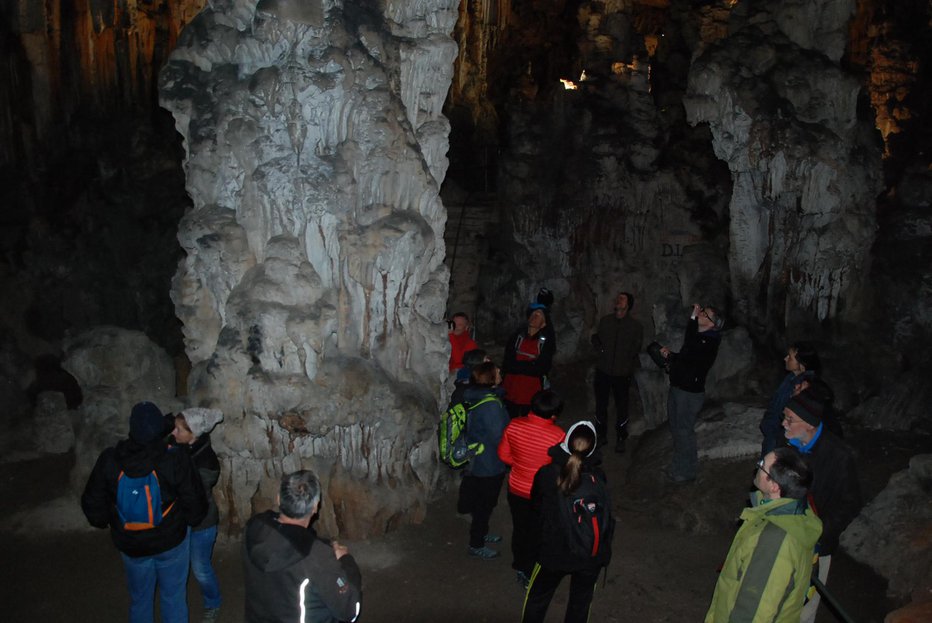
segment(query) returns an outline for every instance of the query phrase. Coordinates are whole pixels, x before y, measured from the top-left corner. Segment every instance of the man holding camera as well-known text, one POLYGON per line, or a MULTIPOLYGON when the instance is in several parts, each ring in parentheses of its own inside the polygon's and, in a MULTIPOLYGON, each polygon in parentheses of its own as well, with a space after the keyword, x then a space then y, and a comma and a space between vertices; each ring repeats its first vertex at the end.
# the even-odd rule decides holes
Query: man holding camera
POLYGON ((716 358, 721 340, 722 319, 713 307, 694 304, 690 319, 687 324, 683 345, 678 354, 667 347, 661 348, 661 354, 669 363, 670 386, 667 405, 667 414, 673 442, 673 457, 666 477, 673 483, 685 483, 695 480, 698 468, 698 458, 695 431, 696 418, 704 403, 705 379, 716 358))

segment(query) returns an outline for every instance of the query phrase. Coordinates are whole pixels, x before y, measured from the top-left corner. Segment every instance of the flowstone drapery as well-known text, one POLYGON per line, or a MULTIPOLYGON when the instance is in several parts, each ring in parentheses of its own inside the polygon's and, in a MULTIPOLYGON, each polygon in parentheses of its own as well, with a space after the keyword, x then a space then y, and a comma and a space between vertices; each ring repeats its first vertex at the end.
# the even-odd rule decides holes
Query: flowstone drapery
POLYGON ((195 205, 180 224, 179 239, 186 253, 171 288, 193 367, 189 382, 190 403, 223 409, 226 419, 213 435, 223 461, 220 505, 234 529, 255 510, 273 505, 280 473, 308 467, 319 473, 326 491, 321 517, 325 528, 355 537, 381 533, 396 524, 420 519, 437 476, 433 425, 448 353, 443 317, 448 285, 442 236, 447 214, 437 194, 445 173, 449 126, 441 111, 457 48, 451 37, 457 5, 449 0, 398 3, 277 0, 215 0, 189 25, 161 75, 161 99, 185 139, 187 187, 195 205))

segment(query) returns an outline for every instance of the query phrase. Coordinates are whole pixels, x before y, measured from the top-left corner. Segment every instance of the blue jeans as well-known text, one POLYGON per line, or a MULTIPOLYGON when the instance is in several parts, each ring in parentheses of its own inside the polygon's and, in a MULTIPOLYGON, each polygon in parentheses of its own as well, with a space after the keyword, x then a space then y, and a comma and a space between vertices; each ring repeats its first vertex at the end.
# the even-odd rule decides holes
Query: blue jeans
POLYGON ((673 450, 670 474, 676 480, 691 480, 696 478, 698 469, 698 456, 695 429, 696 418, 704 403, 705 393, 688 392, 671 386, 668 396, 667 412, 673 444, 673 450))
POLYGON ((174 548, 156 555, 134 558, 121 553, 123 559, 130 598, 129 623, 152 623, 154 615, 154 596, 157 583, 159 588, 161 619, 163 623, 188 623, 188 609, 186 601, 186 588, 190 555, 190 530, 184 540, 174 548))
POLYGON ((219 527, 215 525, 207 529, 191 532, 190 541, 190 559, 191 569, 201 589, 205 609, 219 608, 221 604, 221 598, 218 580, 211 564, 212 553, 219 527))

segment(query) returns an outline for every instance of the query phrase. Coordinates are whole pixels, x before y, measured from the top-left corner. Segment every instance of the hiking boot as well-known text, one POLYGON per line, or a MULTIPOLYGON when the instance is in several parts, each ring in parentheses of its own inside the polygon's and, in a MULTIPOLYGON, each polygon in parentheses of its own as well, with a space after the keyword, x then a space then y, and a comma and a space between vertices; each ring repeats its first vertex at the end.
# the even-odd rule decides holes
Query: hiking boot
POLYGON ((503 540, 502 536, 493 534, 487 534, 484 538, 484 542, 487 543, 494 544, 499 543, 503 540))
POLYGON ((206 608, 203 613, 202 623, 214 623, 219 620, 219 612, 220 608, 219 607, 215 608, 206 608))
POLYGON ((497 558, 500 555, 498 551, 492 549, 484 546, 477 548, 469 546, 468 552, 470 556, 486 560, 497 558))

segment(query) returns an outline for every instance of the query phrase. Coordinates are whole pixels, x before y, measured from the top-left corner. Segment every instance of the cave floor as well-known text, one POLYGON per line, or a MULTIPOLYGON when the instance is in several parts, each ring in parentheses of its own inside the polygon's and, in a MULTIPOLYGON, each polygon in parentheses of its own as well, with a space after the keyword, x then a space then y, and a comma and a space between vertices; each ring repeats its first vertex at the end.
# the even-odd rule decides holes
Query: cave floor
MULTIPOLYGON (((591 622, 639 621, 643 623, 702 620, 716 582, 716 569, 725 557, 734 527, 696 532, 670 521, 669 507, 687 507, 702 496, 733 501, 736 517, 750 484, 752 459, 705 463, 696 484, 647 486, 628 477, 634 463, 648 459, 638 449, 640 439, 631 437, 627 454, 606 453, 604 466, 610 478, 618 524, 611 563, 600 582, 593 602, 591 622)), ((524 595, 511 571, 509 550, 510 522, 504 492, 492 519, 492 531, 504 535, 501 558, 485 562, 466 556, 468 523, 455 515, 455 486, 429 505, 426 520, 420 525, 404 527, 384 537, 347 542, 363 570, 365 598, 361 623, 443 621, 447 623, 519 621, 524 595)), ((3 620, 12 622, 50 620, 113 622, 125 620, 128 601, 120 559, 105 530, 48 531, 0 522, 0 550, 3 560, 0 585, 3 620)), ((66 492, 71 458, 63 456, 0 465, 0 504, 5 517, 66 492)), ((834 559, 828 589, 859 623, 878 622, 897 605, 885 597, 886 581, 841 552, 834 559)), ((904 468, 911 454, 930 451, 928 442, 902 435, 857 433, 848 437, 860 454, 862 488, 868 501, 882 489, 891 473, 904 468)), ((243 584, 238 538, 228 538, 217 545, 214 560, 225 599, 220 621, 242 622, 243 584)), ((548 621, 561 621, 569 582, 565 580, 551 606, 548 621)), ((199 590, 192 578, 188 586, 192 621, 199 621, 201 610, 199 590)), ((817 621, 827 623, 839 620, 823 605, 817 621)), ((568 425, 574 419, 565 414, 561 424, 568 425)), ((664 428, 649 434, 667 434, 664 428)))

